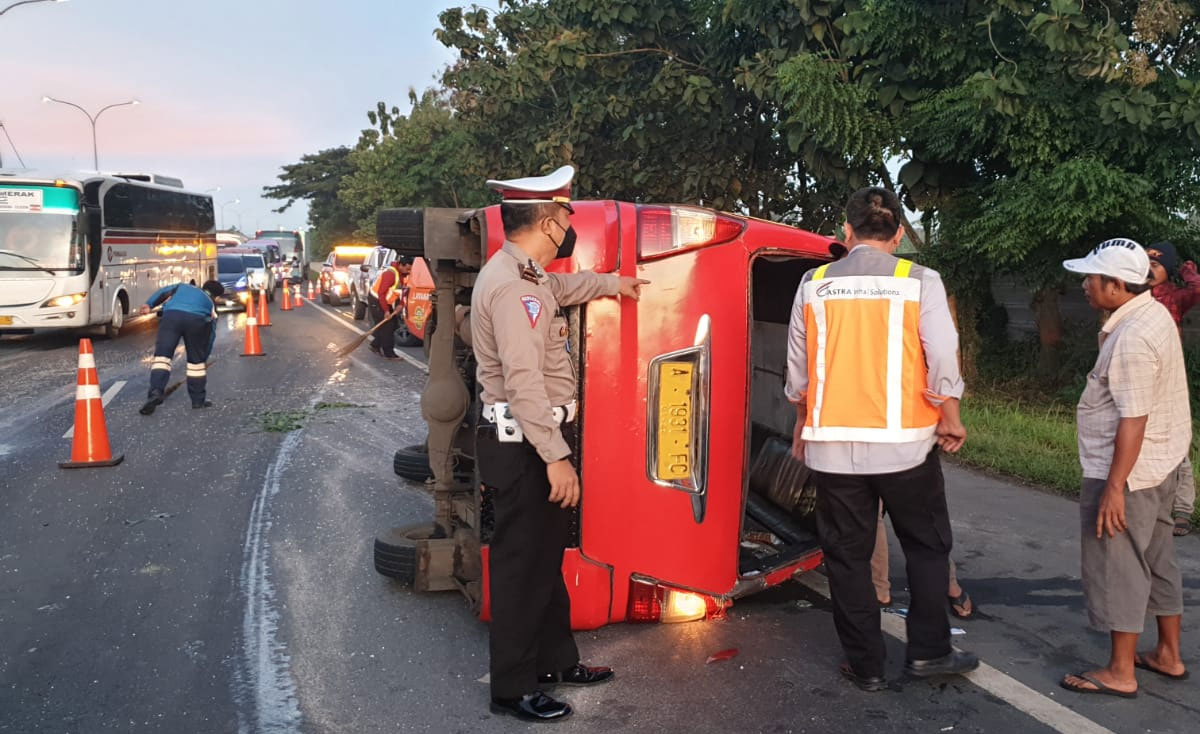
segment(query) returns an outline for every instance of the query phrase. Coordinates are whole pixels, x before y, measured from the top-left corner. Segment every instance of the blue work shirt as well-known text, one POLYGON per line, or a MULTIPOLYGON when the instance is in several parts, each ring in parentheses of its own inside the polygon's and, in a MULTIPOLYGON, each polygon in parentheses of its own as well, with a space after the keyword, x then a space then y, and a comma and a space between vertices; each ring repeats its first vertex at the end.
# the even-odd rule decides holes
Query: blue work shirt
POLYGON ((147 300, 147 305, 153 308, 165 300, 162 311, 180 311, 193 314, 211 319, 215 318, 214 303, 207 292, 198 287, 187 284, 182 283, 160 288, 147 300))

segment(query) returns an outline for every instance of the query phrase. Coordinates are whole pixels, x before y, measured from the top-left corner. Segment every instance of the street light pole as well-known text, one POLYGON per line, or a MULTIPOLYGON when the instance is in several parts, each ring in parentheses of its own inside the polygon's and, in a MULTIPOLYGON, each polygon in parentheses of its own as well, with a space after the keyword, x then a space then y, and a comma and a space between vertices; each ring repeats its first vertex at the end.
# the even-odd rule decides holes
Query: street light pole
MULTIPOLYGON (((17 159, 23 169, 25 166, 24 162, 14 144, 7 128, 1 120, 0 122, 0 131, 3 131, 4 135, 17 158, 17 159)), ((0 156, 0 167, 2 167, 2 156, 0 156)))
POLYGON ((58 3, 68 1, 66 0, 20 0, 20 1, 13 3, 2 9, 0 9, 0 16, 4 15, 7 12, 19 6, 43 2, 54 2, 58 3))
MULTIPOLYGON (((111 104, 104 107, 93 115, 80 105, 67 101, 54 98, 47 96, 43 96, 42 103, 57 103, 73 107, 81 111, 88 119, 91 124, 93 143, 93 154, 94 170, 99 170, 98 161, 96 126, 97 121, 104 112, 115 107, 128 106, 136 106, 140 104, 140 101, 136 99, 128 101, 111 104)), ((36 0, 25 0, 27 2, 36 0)))
POLYGON ((235 199, 221 205, 221 219, 223 223, 225 220, 225 216, 224 212, 226 207, 231 204, 240 204, 240 199, 235 199))

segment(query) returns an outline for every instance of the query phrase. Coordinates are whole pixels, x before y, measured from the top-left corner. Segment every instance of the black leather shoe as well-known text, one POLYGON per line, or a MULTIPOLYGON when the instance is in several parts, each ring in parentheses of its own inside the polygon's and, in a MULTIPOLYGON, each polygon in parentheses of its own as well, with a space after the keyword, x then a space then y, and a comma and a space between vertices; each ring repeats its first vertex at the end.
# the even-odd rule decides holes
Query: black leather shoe
POLYGON ((206 400, 192 403, 192 409, 199 409, 208 408, 213 406, 213 402, 206 400))
POLYGON ((927 660, 908 660, 905 665, 905 672, 910 675, 918 677, 929 677, 945 675, 963 674, 974 670, 978 667, 980 662, 977 656, 971 653, 953 651, 944 657, 927 660))
POLYGON ((154 413, 156 408, 163 403, 163 398, 160 396, 151 396, 138 411, 143 415, 150 415, 154 413))
POLYGON ((539 683, 545 686, 559 684, 581 686, 593 685, 607 682, 613 679, 614 675, 613 671, 607 667, 589 667, 578 663, 572 667, 558 673, 539 674, 539 683))
POLYGON ((490 709, 494 713, 511 715, 524 721, 543 722, 560 720, 565 719, 573 713, 570 704, 556 700, 539 691, 521 697, 508 699, 492 698, 490 709))
POLYGON ((840 669, 841 675, 854 684, 863 691, 872 692, 882 691, 887 689, 887 684, 885 679, 880 676, 860 676, 855 673, 848 663, 843 663, 840 669))

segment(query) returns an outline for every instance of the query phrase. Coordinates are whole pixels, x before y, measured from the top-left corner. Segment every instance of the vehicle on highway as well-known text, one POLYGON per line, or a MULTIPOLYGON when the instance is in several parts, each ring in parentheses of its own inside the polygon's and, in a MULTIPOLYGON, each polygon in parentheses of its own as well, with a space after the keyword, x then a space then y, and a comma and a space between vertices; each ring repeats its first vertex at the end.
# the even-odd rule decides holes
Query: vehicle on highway
MULTIPOLYGON (((582 482, 582 498, 574 514, 562 571, 571 597, 572 625, 580 630, 622 621, 687 621, 719 615, 734 599, 779 584, 818 565, 822 558, 814 525, 815 490, 806 467, 789 452, 796 411, 783 395, 788 323, 793 295, 805 271, 830 260, 837 244, 828 238, 780 224, 695 207, 647 205, 608 200, 573 202, 577 243, 572 259, 556 261, 550 271, 594 270, 647 278, 640 301, 603 299, 563 310, 561 332, 579 377, 577 399, 579 435, 573 456, 582 482)), ((475 210, 441 209, 412 210, 404 240, 394 245, 400 254, 423 255, 436 269, 435 322, 425 335, 430 371, 421 406, 429 427, 427 457, 434 478, 434 515, 430 522, 388 530, 376 539, 376 570, 412 582, 417 590, 463 590, 482 619, 489 619, 488 546, 492 529, 492 498, 475 473, 474 427, 480 416, 467 305, 479 267, 504 243, 499 205, 475 210)), ((418 452, 401 450, 396 457, 397 470, 417 466, 418 452)))
MULTIPOLYGON (((139 173, 120 176, 92 173, 71 174, 0 168, 0 333, 26 333, 47 329, 98 327, 109 337, 116 337, 135 309, 161 286, 194 280, 198 285, 216 274, 216 243, 212 197, 151 180, 157 178, 139 173)), ((158 181, 177 181, 157 176, 158 181)))
POLYGON ((240 253, 232 253, 223 250, 217 256, 217 268, 216 279, 220 281, 224 289, 224 294, 216 300, 217 307, 234 308, 243 307, 251 296, 250 278, 245 259, 248 255, 240 253))
POLYGON ((239 246, 246 242, 248 238, 238 233, 230 231, 219 231, 215 234, 217 242, 218 248, 239 246))
POLYGON ((266 256, 267 250, 244 245, 233 248, 223 248, 219 251, 218 256, 233 255, 241 255, 244 265, 249 289, 255 293, 261 290, 265 290, 269 301, 274 301, 275 295, 274 291, 275 285, 273 272, 267 263, 266 256))
POLYGON ((295 259, 302 265, 307 264, 307 255, 303 238, 299 231, 291 230, 258 230, 255 234, 255 239, 272 239, 279 243, 283 257, 287 260, 295 259))
POLYGON ((396 260, 398 256, 395 251, 386 247, 378 246, 371 249, 363 264, 357 268, 350 268, 351 284, 351 292, 350 296, 354 320, 363 320, 367 315, 370 287, 378 277, 382 270, 396 260))
POLYGON ((321 302, 337 306, 348 300, 350 293, 351 271, 359 269, 369 254, 372 248, 368 246, 342 245, 336 247, 330 252, 322 266, 318 282, 321 302))
POLYGON ((266 261, 269 271, 269 287, 271 291, 283 283, 283 278, 281 270, 283 259, 281 247, 279 243, 272 239, 257 238, 244 243, 242 247, 261 251, 266 261))

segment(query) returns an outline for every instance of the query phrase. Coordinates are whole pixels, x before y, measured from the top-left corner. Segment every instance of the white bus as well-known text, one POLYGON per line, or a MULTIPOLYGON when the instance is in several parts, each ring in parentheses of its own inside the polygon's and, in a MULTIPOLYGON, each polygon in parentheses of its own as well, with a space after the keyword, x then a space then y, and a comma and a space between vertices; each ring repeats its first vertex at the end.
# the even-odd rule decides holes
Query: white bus
POLYGON ((176 180, 141 174, 84 174, 61 176, 33 171, 0 169, 0 334, 99 326, 108 337, 115 338, 126 321, 157 288, 171 283, 194 281, 197 285, 215 276, 216 242, 212 197, 184 190, 176 180))

